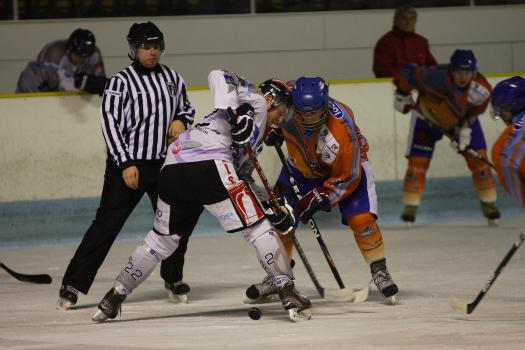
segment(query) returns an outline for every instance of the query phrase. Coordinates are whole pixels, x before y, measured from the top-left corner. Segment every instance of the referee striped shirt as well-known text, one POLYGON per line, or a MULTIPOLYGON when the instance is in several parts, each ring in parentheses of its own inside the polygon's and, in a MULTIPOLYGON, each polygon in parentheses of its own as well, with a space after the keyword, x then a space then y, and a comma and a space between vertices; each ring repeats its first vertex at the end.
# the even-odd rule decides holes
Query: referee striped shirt
POLYGON ((109 80, 105 89, 101 109, 101 125, 108 151, 114 162, 122 168, 132 165, 134 161, 163 160, 166 155, 168 132, 168 127, 173 120, 180 120, 187 126, 193 123, 195 112, 187 97, 184 79, 176 72, 163 64, 158 64, 152 69, 147 69, 136 62, 122 70, 109 80))

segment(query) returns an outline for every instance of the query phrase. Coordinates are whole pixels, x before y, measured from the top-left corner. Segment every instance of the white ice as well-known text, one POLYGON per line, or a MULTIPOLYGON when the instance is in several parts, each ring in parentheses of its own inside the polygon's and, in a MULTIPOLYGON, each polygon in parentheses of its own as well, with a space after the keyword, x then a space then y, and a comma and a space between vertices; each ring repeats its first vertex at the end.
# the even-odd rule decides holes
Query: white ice
MULTIPOLYGON (((293 324, 278 303, 261 305, 262 318, 256 322, 246 315, 250 306, 242 303, 245 288, 264 277, 252 249, 239 235, 199 236, 192 238, 186 260, 185 279, 191 286, 189 304, 179 305, 169 302, 157 269, 148 280, 133 293, 124 304, 121 317, 103 324, 95 324, 90 320, 99 300, 111 286, 114 278, 139 241, 117 241, 99 272, 89 295, 81 295, 77 307, 69 311, 56 310, 55 306, 62 275, 77 246, 71 245, 43 246, 24 248, 0 249, 0 260, 15 271, 25 273, 47 273, 53 276, 53 285, 39 285, 19 282, 0 269, 0 349, 118 349, 266 349, 441 349, 525 349, 525 246, 517 252, 486 296, 471 315, 456 314, 448 304, 453 295, 465 302, 471 302, 483 287, 520 233, 525 229, 525 217, 502 218, 500 227, 490 228, 483 219, 416 224, 408 230, 400 224, 382 226, 389 269, 400 289, 397 306, 388 306, 374 287, 368 300, 360 304, 324 300, 319 297, 298 256, 295 272, 299 289, 310 297, 314 304, 312 320, 293 324)), ((355 288, 365 287, 370 278, 369 269, 358 252, 351 231, 341 226, 338 230, 320 228, 337 267, 347 284, 355 288)), ((337 286, 311 232, 305 228, 297 235, 323 286, 337 286)))

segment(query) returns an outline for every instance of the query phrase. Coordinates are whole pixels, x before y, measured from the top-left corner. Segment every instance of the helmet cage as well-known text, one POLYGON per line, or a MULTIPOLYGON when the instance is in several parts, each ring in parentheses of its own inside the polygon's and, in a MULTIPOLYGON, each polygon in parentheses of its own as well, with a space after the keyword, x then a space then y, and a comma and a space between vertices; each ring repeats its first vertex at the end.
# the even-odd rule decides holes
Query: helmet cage
POLYGON ((325 122, 328 116, 328 106, 324 105, 319 109, 311 111, 307 111, 303 112, 295 110, 294 116, 296 121, 301 124, 304 129, 310 131, 315 131, 319 129, 325 122))

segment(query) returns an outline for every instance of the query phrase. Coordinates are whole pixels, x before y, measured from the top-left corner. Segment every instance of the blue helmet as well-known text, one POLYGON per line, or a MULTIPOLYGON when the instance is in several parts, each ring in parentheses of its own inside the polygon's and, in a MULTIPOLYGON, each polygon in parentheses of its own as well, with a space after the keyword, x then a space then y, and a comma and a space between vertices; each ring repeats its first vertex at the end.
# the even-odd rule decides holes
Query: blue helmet
POLYGON ((474 54, 471 50, 466 50, 456 49, 451 57, 449 66, 451 71, 458 70, 462 70, 477 71, 477 60, 474 54))
MULTIPOLYGON (((525 110, 525 79, 520 76, 514 76, 498 83, 493 90, 491 101, 492 109, 491 111, 494 118, 501 117, 501 111, 509 111, 513 115, 525 110)), ((510 122, 510 120, 503 120, 506 122, 510 122)))
POLYGON ((328 115, 328 101, 329 97, 328 92, 328 86, 323 78, 317 77, 313 78, 307 77, 302 77, 296 80, 291 92, 296 118, 306 130, 316 130, 322 125, 323 125, 328 115))

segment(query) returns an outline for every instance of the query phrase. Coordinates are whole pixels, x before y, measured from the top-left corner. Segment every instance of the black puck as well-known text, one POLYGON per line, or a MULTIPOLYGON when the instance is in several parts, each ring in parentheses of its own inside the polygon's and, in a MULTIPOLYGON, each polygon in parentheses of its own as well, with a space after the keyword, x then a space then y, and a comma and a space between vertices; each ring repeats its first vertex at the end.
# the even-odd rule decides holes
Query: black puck
POLYGON ((254 308, 250 308, 248 312, 249 317, 253 320, 258 320, 261 318, 262 314, 261 310, 259 308, 253 307, 254 308))

